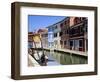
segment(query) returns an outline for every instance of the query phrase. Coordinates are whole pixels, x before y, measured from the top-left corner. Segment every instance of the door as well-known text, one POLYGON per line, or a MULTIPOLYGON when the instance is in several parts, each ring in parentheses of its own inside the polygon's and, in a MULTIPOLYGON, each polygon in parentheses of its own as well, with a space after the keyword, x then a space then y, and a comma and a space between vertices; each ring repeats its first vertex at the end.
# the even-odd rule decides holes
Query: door
POLYGON ((81 38, 79 41, 79 51, 83 51, 83 40, 81 38))
POLYGON ((75 40, 74 45, 75 50, 77 50, 78 52, 79 48, 79 40, 75 40))

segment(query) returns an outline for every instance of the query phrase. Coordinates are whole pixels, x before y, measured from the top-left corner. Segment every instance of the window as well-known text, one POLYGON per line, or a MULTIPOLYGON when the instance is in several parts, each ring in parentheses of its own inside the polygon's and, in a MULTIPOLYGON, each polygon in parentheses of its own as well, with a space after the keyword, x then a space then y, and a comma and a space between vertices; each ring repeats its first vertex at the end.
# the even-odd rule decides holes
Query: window
POLYGON ((73 46, 73 41, 70 41, 70 46, 73 46))
POLYGON ((87 17, 82 17, 82 20, 85 20, 86 18, 87 17))
POLYGON ((86 28, 85 32, 89 31, 88 30, 86 25, 85 30, 86 28))
POLYGON ((83 40, 79 40, 79 47, 83 47, 83 40))
POLYGON ((67 21, 63 22, 65 23, 66 26, 67 21))
POLYGON ((83 32, 83 28, 81 26, 80 31, 81 32, 83 32))
POLYGON ((54 33, 54 37, 57 37, 57 33, 54 33))
POLYGON ((84 26, 80 26, 80 33, 83 33, 85 29, 84 30, 84 26))
POLYGON ((71 29, 71 33, 72 35, 75 34, 75 29, 71 29))
POLYGON ((62 36, 63 34, 63 32, 60 32, 59 36, 62 36))
POLYGON ((74 24, 76 24, 80 23, 80 18, 78 17, 77 16, 74 20, 74 24))
POLYGON ((62 24, 61 22, 60 27, 63 27, 63 23, 62 24))
POLYGON ((48 34, 45 34, 45 37, 48 37, 48 34))
POLYGON ((82 17, 80 17, 80 21, 82 21, 82 17))

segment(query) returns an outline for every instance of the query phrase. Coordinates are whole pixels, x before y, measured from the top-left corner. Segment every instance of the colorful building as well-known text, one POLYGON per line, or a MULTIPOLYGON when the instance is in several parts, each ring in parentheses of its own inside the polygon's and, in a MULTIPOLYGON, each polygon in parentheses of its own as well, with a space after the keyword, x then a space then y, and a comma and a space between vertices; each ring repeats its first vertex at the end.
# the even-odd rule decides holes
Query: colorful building
POLYGON ((54 48, 54 31, 53 33, 54 30, 53 25, 48 27, 47 26, 48 32, 48 48, 51 48, 49 49, 54 48))
POLYGON ((44 48, 48 48, 48 29, 44 28, 45 29, 39 29, 38 32, 40 34, 41 38, 39 39, 41 39, 42 47, 44 48))
POLYGON ((62 20, 58 22, 43 29, 38 29, 38 31, 34 33, 30 32, 28 34, 28 47, 31 48, 47 48, 62 49, 68 49, 72 50, 79 51, 87 52, 88 48, 88 40, 87 29, 87 25, 88 19, 85 17, 67 17, 62 20))
POLYGON ((54 30, 54 48, 57 49, 61 48, 60 41, 61 39, 60 34, 61 30, 59 21, 56 25, 55 23, 54 30))
POLYGON ((69 37, 69 46, 71 50, 81 51, 85 51, 86 53, 87 49, 88 42, 87 35, 87 21, 88 21, 86 17, 72 17, 72 20, 70 17, 71 23, 70 24, 69 37))
POLYGON ((60 23, 59 22, 57 23, 52 25, 46 28, 48 28, 48 35, 49 47, 51 43, 51 46, 52 44, 54 49, 58 49, 61 48, 60 41, 61 40, 60 33, 61 32, 60 23))
POLYGON ((29 32, 28 35, 28 48, 41 48, 41 39, 39 38, 41 38, 39 33, 37 33, 29 32))
POLYGON ((39 33, 33 33, 33 47, 36 48, 41 48, 41 37, 39 33))
POLYGON ((70 18, 68 17, 64 19, 60 24, 61 32, 60 33, 61 39, 60 44, 61 42, 61 48, 64 49, 69 49, 69 31, 70 25, 69 27, 70 22, 70 18))
POLYGON ((46 28, 48 28, 48 43, 50 47, 51 45, 56 49, 68 49, 78 51, 85 51, 85 53, 88 49, 88 45, 87 47, 88 43, 87 34, 87 21, 88 21, 86 17, 66 17, 66 18, 46 28))

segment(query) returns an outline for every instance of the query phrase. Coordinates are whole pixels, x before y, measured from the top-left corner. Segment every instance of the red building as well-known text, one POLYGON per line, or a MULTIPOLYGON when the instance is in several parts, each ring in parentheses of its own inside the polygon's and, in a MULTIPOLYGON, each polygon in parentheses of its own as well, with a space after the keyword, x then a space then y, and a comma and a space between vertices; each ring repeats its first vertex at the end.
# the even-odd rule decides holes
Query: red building
POLYGON ((74 23, 71 23, 69 31, 69 45, 71 50, 81 51, 85 51, 86 53, 87 49, 88 40, 87 37, 87 18, 85 17, 75 17, 71 19, 74 19, 70 21, 74 23))
POLYGON ((87 34, 87 21, 88 21, 86 17, 68 17, 66 18, 62 21, 60 25, 61 29, 60 36, 61 34, 61 41, 60 42, 62 50, 63 49, 68 49, 78 51, 85 51, 86 52, 88 48, 87 45, 88 45, 87 34))

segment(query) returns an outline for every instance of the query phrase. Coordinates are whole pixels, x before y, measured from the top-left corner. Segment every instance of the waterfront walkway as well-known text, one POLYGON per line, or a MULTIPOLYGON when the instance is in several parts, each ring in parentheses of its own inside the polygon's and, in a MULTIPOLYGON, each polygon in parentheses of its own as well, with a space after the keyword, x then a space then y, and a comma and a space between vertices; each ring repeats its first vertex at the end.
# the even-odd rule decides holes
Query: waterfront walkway
MULTIPOLYGON (((75 50, 63 49, 54 49, 54 51, 63 52, 73 54, 82 56, 86 56, 87 57, 88 56, 87 52, 75 51, 75 50)), ((50 50, 50 48, 49 48, 45 48, 43 49, 50 50)))
POLYGON ((28 55, 28 66, 40 66, 38 62, 29 54, 28 55))

